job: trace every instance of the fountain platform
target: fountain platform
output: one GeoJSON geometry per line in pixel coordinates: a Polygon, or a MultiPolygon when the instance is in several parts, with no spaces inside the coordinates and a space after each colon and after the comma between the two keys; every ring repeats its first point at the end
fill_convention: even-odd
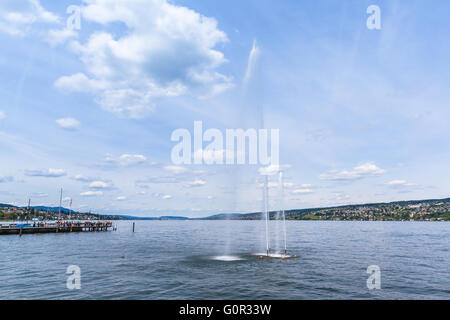
{"type": "Polygon", "coordinates": [[[289,254],[281,253],[265,253],[263,254],[253,254],[259,259],[278,259],[283,260],[299,258],[299,256],[289,254]]]}

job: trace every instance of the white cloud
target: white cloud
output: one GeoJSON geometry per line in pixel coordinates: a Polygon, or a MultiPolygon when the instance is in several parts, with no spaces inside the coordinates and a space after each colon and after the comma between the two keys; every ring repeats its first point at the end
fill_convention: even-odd
{"type": "Polygon", "coordinates": [[[59,45],[65,42],[69,39],[77,36],[78,34],[77,32],[71,29],[63,28],[65,29],[56,29],[50,30],[48,31],[47,42],[49,42],[51,46],[54,46],[59,45]]]}
{"type": "Polygon", "coordinates": [[[393,180],[387,183],[386,184],[390,186],[397,187],[405,187],[416,186],[416,184],[412,183],[408,183],[407,181],[403,180],[393,180]]]}
{"type": "Polygon", "coordinates": [[[188,182],[188,186],[193,187],[197,187],[204,186],[206,183],[207,182],[201,179],[195,179],[194,181],[190,182],[188,182]]]}
{"type": "Polygon", "coordinates": [[[5,118],[6,118],[6,114],[4,112],[0,111],[0,120],[1,120],[5,118]]]}
{"type": "Polygon", "coordinates": [[[131,1],[107,0],[85,0],[86,4],[82,9],[83,19],[106,26],[112,23],[121,23],[126,27],[126,31],[119,35],[104,31],[93,33],[85,43],[73,41],[70,47],[78,55],[85,66],[87,75],[79,73],[68,77],[62,77],[55,82],[56,87],[73,91],[84,91],[93,93],[96,101],[102,108],[119,116],[134,118],[141,118],[154,111],[157,99],[163,97],[170,97],[188,94],[199,97],[203,97],[218,93],[232,86],[232,79],[217,72],[216,68],[226,62],[223,53],[214,48],[218,44],[228,41],[226,34],[217,28],[217,20],[202,15],[185,7],[175,5],[165,0],[137,0],[131,1]]]}
{"type": "Polygon", "coordinates": [[[146,162],[147,158],[143,155],[139,154],[123,154],[117,158],[112,156],[112,155],[107,154],[106,157],[105,161],[111,164],[112,164],[125,167],[135,166],[146,162]]]}
{"type": "Polygon", "coordinates": [[[29,0],[32,10],[35,15],[35,19],[40,22],[53,23],[58,23],[61,19],[56,15],[51,12],[48,11],[42,7],[39,0],[29,0]]]}
{"type": "Polygon", "coordinates": [[[88,192],[84,192],[80,193],[81,196],[90,197],[98,196],[102,196],[103,194],[103,192],[101,191],[86,191],[88,192]]]}
{"type": "Polygon", "coordinates": [[[110,189],[112,186],[112,184],[108,182],[102,181],[94,181],[89,184],[89,188],[94,189],[110,189]]]}
{"type": "Polygon", "coordinates": [[[54,86],[59,89],[69,92],[93,92],[107,88],[107,84],[98,80],[90,79],[83,73],[77,73],[70,76],[65,76],[61,77],[55,81],[54,86]]]}
{"type": "Polygon", "coordinates": [[[50,168],[46,170],[25,170],[25,175],[29,176],[40,177],[51,177],[49,178],[60,177],[65,176],[66,174],[65,170],[61,169],[56,169],[50,168]]]}
{"type": "Polygon", "coordinates": [[[115,199],[118,201],[123,201],[127,199],[127,197],[125,196],[120,196],[115,199]]]}
{"type": "Polygon", "coordinates": [[[91,182],[97,179],[90,177],[88,177],[80,174],[75,176],[74,175],[73,179],[78,181],[85,182],[91,182]]]}
{"type": "Polygon", "coordinates": [[[33,30],[31,25],[38,23],[52,24],[56,24],[60,22],[60,18],[56,15],[51,12],[44,9],[38,0],[28,0],[28,8],[21,12],[0,12],[0,32],[8,34],[12,36],[25,36],[33,30]]]}
{"type": "Polygon", "coordinates": [[[56,120],[57,124],[62,128],[71,130],[74,129],[78,128],[80,126],[80,122],[77,119],[73,118],[62,118],[56,120]]]}
{"type": "Polygon", "coordinates": [[[337,181],[344,180],[353,180],[360,179],[365,177],[376,176],[386,173],[386,170],[382,169],[378,167],[374,164],[370,162],[368,162],[355,167],[351,170],[343,170],[339,171],[335,170],[324,173],[319,176],[320,179],[325,180],[333,180],[337,181]]]}
{"type": "Polygon", "coordinates": [[[136,154],[124,154],[120,156],[118,160],[121,166],[130,166],[139,164],[144,162],[148,160],[147,159],[144,155],[136,154]]]}
{"type": "Polygon", "coordinates": [[[169,171],[175,174],[178,174],[187,172],[188,170],[187,168],[179,166],[175,166],[169,165],[164,167],[164,170],[169,171]]]}

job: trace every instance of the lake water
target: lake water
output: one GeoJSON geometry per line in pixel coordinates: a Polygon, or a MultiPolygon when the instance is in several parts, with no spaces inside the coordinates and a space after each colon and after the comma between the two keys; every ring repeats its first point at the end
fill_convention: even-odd
{"type": "MultiPolygon", "coordinates": [[[[264,252],[264,223],[260,221],[136,221],[136,232],[132,234],[132,222],[120,221],[116,232],[80,233],[0,236],[0,299],[450,299],[450,224],[446,222],[339,222],[287,221],[289,253],[299,255],[298,259],[281,260],[275,259],[260,260],[251,254],[264,252]],[[68,265],[78,265],[81,270],[81,290],[68,290],[66,286],[68,265]],[[381,290],[368,290],[366,283],[369,276],[366,271],[371,264],[381,268],[381,290]]],[[[283,247],[282,236],[276,235],[279,224],[271,222],[271,247],[283,247]]]]}

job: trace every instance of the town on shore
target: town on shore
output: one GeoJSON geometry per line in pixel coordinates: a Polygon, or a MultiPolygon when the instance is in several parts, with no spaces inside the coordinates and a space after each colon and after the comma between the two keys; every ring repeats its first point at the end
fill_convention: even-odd
{"type": "MultiPolygon", "coordinates": [[[[286,220],[323,220],[346,221],[450,221],[450,198],[444,199],[401,201],[386,203],[380,203],[349,205],[321,208],[299,209],[285,210],[286,220]]],[[[56,207],[22,207],[0,203],[0,221],[35,220],[43,221],[48,220],[60,221],[67,220],[260,220],[262,212],[246,213],[219,214],[203,218],[191,218],[176,216],[152,217],[138,217],[126,215],[109,215],[78,212],[64,208],[56,207]]],[[[276,219],[278,212],[276,211],[269,212],[270,219],[276,219]]]]}

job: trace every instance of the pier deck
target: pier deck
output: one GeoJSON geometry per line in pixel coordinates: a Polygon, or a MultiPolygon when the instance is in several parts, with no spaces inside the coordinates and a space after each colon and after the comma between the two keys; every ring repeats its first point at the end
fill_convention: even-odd
{"type": "Polygon", "coordinates": [[[107,231],[113,227],[111,222],[86,222],[80,223],[74,222],[76,223],[66,223],[50,225],[43,224],[19,225],[18,224],[2,225],[0,227],[0,235],[17,234],[21,235],[23,234],[46,233],[57,233],[80,232],[90,232],[107,231]]]}

